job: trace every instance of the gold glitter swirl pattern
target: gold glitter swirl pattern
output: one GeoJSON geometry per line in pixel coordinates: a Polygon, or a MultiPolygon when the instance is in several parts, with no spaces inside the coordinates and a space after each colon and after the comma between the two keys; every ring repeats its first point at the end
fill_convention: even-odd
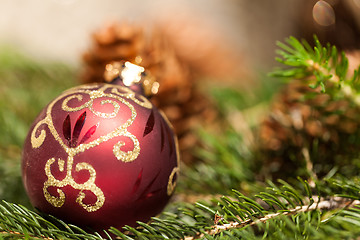
{"type": "Polygon", "coordinates": [[[73,112],[81,110],[87,108],[93,113],[97,116],[101,117],[102,118],[115,118],[118,113],[120,108],[119,104],[115,101],[111,100],[103,100],[99,103],[102,105],[107,104],[112,104],[114,109],[112,113],[105,113],[94,110],[93,105],[95,99],[106,96],[103,92],[97,91],[92,91],[88,93],[90,96],[90,100],[83,104],[83,105],[76,107],[69,107],[67,103],[73,99],[77,99],[80,103],[83,99],[83,95],[73,95],[68,97],[63,101],[62,105],[62,109],[65,111],[69,112],[73,112]]]}
{"type": "Polygon", "coordinates": [[[153,107],[152,103],[145,97],[141,95],[138,96],[139,98],[140,99],[136,98],[136,94],[131,90],[128,88],[120,86],[115,86],[118,88],[114,88],[110,91],[122,97],[124,97],[132,100],[139,105],[148,109],[152,109],[153,107]],[[120,93],[118,89],[119,89],[125,93],[120,93]]]}
{"type": "Polygon", "coordinates": [[[138,156],[140,152],[140,147],[138,139],[133,135],[129,132],[126,131],[123,135],[124,136],[129,137],[132,141],[134,145],[134,149],[131,151],[129,151],[125,152],[121,150],[121,147],[125,145],[125,143],[121,141],[114,145],[113,150],[113,152],[116,158],[124,162],[130,162],[135,160],[138,156]]]}
{"type": "MultiPolygon", "coordinates": [[[[75,189],[81,190],[76,200],[83,208],[89,212],[95,211],[102,207],[105,201],[104,195],[100,188],[95,185],[96,175],[95,169],[91,165],[87,163],[78,163],[76,166],[76,171],[87,170],[90,174],[89,180],[82,184],[76,183],[73,178],[71,174],[73,158],[69,157],[68,160],[68,165],[67,169],[66,176],[62,181],[58,180],[52,175],[51,170],[51,166],[55,161],[54,157],[48,160],[45,166],[45,170],[48,180],[44,183],[44,187],[43,189],[46,200],[54,206],[57,207],[61,207],[65,202],[65,195],[60,188],[64,187],[69,185],[75,189]],[[84,190],[90,191],[98,198],[94,205],[86,204],[82,202],[85,197],[84,190]],[[52,196],[48,191],[48,187],[58,187],[57,191],[59,195],[59,197],[52,196]]],[[[63,160],[59,159],[58,161],[59,165],[59,170],[63,169],[63,160]]]]}
{"type": "Polygon", "coordinates": [[[172,171],[169,177],[167,188],[167,194],[170,196],[174,191],[176,186],[176,182],[174,178],[178,173],[180,170],[180,168],[179,167],[175,167],[172,171]]]}
{"type": "Polygon", "coordinates": [[[82,105],[78,107],[72,108],[68,106],[68,102],[72,100],[73,99],[77,99],[80,103],[83,99],[83,96],[81,95],[74,95],[67,97],[62,103],[62,108],[64,111],[73,112],[78,111],[90,106],[92,104],[92,100],[89,101],[82,105]]]}
{"type": "Polygon", "coordinates": [[[76,202],[80,204],[83,208],[89,212],[92,212],[97,210],[102,207],[105,201],[105,197],[103,193],[100,188],[95,185],[96,176],[96,172],[95,170],[90,164],[82,162],[83,163],[78,163],[76,166],[76,171],[78,172],[82,170],[88,170],[90,174],[90,177],[88,181],[82,184],[77,184],[71,185],[73,188],[81,190],[76,200],[76,202]],[[88,190],[92,192],[97,198],[97,201],[92,205],[88,205],[83,203],[83,199],[85,198],[85,194],[81,191],[88,190]]]}
{"type": "MultiPolygon", "coordinates": [[[[177,162],[177,166],[173,168],[173,169],[169,177],[167,188],[167,193],[169,196],[174,192],[176,185],[176,179],[174,179],[176,176],[180,171],[180,155],[179,151],[178,140],[176,136],[174,136],[176,150],[177,162]]],[[[170,124],[169,126],[171,126],[170,124]]]]}
{"type": "Polygon", "coordinates": [[[41,125],[45,123],[46,125],[46,121],[45,119],[41,121],[40,121],[35,125],[34,129],[31,134],[31,143],[33,148],[39,148],[43,143],[46,137],[46,133],[45,130],[41,130],[41,131],[39,135],[40,136],[36,136],[36,131],[40,126],[41,125]]]}
{"type": "Polygon", "coordinates": [[[64,192],[60,189],[56,189],[59,195],[59,197],[52,196],[48,191],[47,189],[51,186],[62,187],[66,186],[68,184],[64,184],[64,181],[59,181],[55,179],[51,172],[50,168],[53,163],[55,162],[55,158],[50,158],[47,162],[45,166],[45,172],[48,178],[48,179],[44,184],[43,190],[46,200],[54,206],[56,207],[60,207],[64,204],[65,200],[65,196],[64,192]]]}
{"type": "Polygon", "coordinates": [[[110,113],[104,113],[94,110],[91,106],[89,109],[96,115],[103,118],[115,118],[118,113],[120,108],[119,104],[115,101],[111,100],[104,100],[99,103],[102,105],[109,104],[113,105],[114,109],[114,111],[113,112],[109,114],[110,113]]]}
{"type": "MultiPolygon", "coordinates": [[[[40,134],[37,135],[37,131],[42,124],[46,124],[54,138],[62,147],[68,155],[66,163],[66,177],[61,180],[56,179],[51,172],[51,166],[56,161],[54,157],[47,161],[45,167],[45,172],[48,179],[44,184],[43,190],[46,200],[55,207],[61,207],[65,202],[65,193],[60,189],[66,186],[70,186],[75,189],[80,190],[76,202],[88,212],[96,211],[102,207],[105,201],[105,197],[101,189],[95,185],[96,175],[96,171],[90,164],[85,162],[77,163],[75,168],[76,172],[83,170],[89,171],[90,177],[85,183],[81,184],[75,182],[72,173],[74,157],[78,154],[116,137],[122,136],[130,138],[133,143],[133,150],[125,152],[120,149],[126,144],[121,140],[113,146],[113,153],[117,159],[124,162],[130,162],[135,160],[138,156],[140,152],[140,145],[138,139],[126,129],[134,122],[137,115],[134,106],[124,99],[130,99],[140,106],[151,109],[153,105],[143,96],[136,97],[136,94],[129,89],[124,87],[105,84],[103,85],[83,85],[69,90],[65,92],[48,105],[45,118],[36,124],[31,134],[31,143],[33,148],[39,148],[45,140],[46,136],[45,130],[41,130],[40,134]],[[73,112],[87,109],[97,116],[108,119],[116,117],[120,109],[119,101],[131,110],[131,116],[124,124],[119,126],[112,131],[90,142],[71,147],[64,143],[54,126],[51,115],[53,106],[61,99],[63,99],[61,106],[64,111],[69,112],[73,112]],[[113,112],[109,113],[104,113],[97,111],[93,108],[94,100],[105,97],[111,99],[102,100],[99,104],[111,104],[113,107],[113,112]],[[84,191],[90,191],[95,195],[97,200],[94,204],[85,204],[83,201],[87,195],[84,191]],[[59,196],[52,196],[47,189],[50,187],[55,187],[59,196]],[[81,104],[76,107],[69,107],[68,102],[75,99],[81,104]],[[89,95],[89,100],[82,104],[84,97],[80,94],[89,95]],[[104,92],[110,88],[110,93],[104,92]]],[[[65,169],[65,161],[58,158],[58,167],[62,173],[65,169]]]]}
{"type": "MultiPolygon", "coordinates": [[[[176,152],[177,166],[173,168],[168,180],[167,190],[167,194],[170,196],[174,191],[176,186],[176,182],[174,178],[176,177],[176,176],[180,171],[180,154],[178,140],[176,136],[174,136],[174,140],[176,152]]],[[[159,111],[165,121],[171,129],[172,130],[174,130],[172,125],[165,114],[161,111],[159,111]]]]}

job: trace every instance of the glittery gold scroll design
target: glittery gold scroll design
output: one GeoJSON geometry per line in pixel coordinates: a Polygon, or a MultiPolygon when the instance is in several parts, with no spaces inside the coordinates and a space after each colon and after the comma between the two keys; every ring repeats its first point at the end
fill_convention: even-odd
{"type": "Polygon", "coordinates": [[[39,127],[44,124],[48,126],[50,132],[59,143],[68,155],[67,160],[52,158],[48,160],[45,166],[45,172],[48,179],[44,184],[43,191],[46,200],[55,207],[61,207],[65,202],[66,197],[64,193],[60,188],[70,186],[80,191],[77,197],[76,202],[88,212],[92,212],[96,211],[102,207],[105,201],[105,197],[101,189],[95,185],[96,175],[96,170],[88,163],[83,162],[75,164],[75,171],[87,170],[90,175],[89,179],[84,183],[80,184],[75,181],[72,175],[74,161],[74,157],[78,154],[109,140],[115,137],[124,136],[129,138],[133,143],[133,150],[129,151],[122,151],[121,147],[125,145],[124,141],[120,141],[113,146],[113,153],[118,160],[125,162],[132,162],[137,158],[140,152],[140,147],[138,139],[126,129],[134,122],[137,114],[135,108],[126,100],[128,99],[145,108],[151,109],[152,105],[145,97],[136,95],[133,91],[125,87],[106,84],[105,85],[89,84],[73,88],[65,92],[48,105],[46,112],[46,117],[36,124],[31,134],[31,143],[33,148],[39,148],[45,140],[46,136],[46,132],[43,128],[38,135],[39,127]],[[63,98],[62,105],[62,109],[67,112],[74,112],[87,109],[97,116],[102,118],[109,119],[116,117],[120,109],[119,101],[131,110],[131,116],[124,124],[117,127],[113,131],[94,140],[88,143],[83,143],[75,147],[68,147],[60,137],[53,124],[51,114],[54,104],[63,98]],[[113,112],[109,113],[104,113],[95,109],[93,105],[94,100],[99,98],[107,98],[99,103],[102,105],[109,104],[113,105],[113,112]],[[65,162],[66,164],[66,175],[64,179],[60,180],[56,179],[52,174],[50,166],[57,161],[60,172],[65,171],[65,162]],[[86,194],[85,190],[93,193],[97,199],[94,204],[85,204],[83,200],[86,194]],[[48,187],[56,187],[59,196],[54,196],[49,193],[48,187]],[[76,107],[71,107],[67,104],[74,99],[83,104],[76,107]],[[89,100],[84,103],[84,95],[89,95],[89,100]]]}
{"type": "MultiPolygon", "coordinates": [[[[174,139],[176,154],[177,165],[173,168],[168,179],[167,190],[167,195],[171,196],[174,191],[176,186],[176,176],[179,174],[180,170],[180,156],[178,140],[176,136],[174,136],[174,139]]],[[[168,119],[166,115],[161,111],[159,111],[159,112],[165,121],[172,131],[174,131],[174,129],[171,123],[168,119]]]]}

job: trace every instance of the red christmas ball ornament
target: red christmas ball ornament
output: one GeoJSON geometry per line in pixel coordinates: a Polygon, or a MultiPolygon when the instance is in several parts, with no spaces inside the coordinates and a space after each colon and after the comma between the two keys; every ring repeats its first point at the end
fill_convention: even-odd
{"type": "Polygon", "coordinates": [[[119,228],[125,225],[135,225],[137,221],[146,221],[163,210],[174,190],[179,169],[179,156],[176,139],[168,121],[142,93],[156,92],[159,85],[146,75],[144,69],[127,61],[126,63],[115,63],[107,66],[107,78],[115,78],[114,84],[91,84],[79,86],[66,91],[46,106],[34,122],[25,141],[23,153],[22,171],[24,185],[32,204],[41,211],[55,216],[68,222],[95,230],[107,229],[111,226],[119,228]]]}

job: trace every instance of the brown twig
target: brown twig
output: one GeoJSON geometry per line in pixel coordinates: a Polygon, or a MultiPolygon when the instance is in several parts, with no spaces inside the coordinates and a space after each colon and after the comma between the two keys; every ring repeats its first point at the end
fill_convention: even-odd
{"type": "Polygon", "coordinates": [[[316,174],[313,169],[313,163],[310,157],[309,149],[307,147],[303,147],[302,150],[302,154],[305,160],[306,164],[306,168],[309,174],[310,174],[310,179],[309,177],[308,182],[311,187],[315,187],[315,182],[313,181],[318,179],[316,174]]]}
{"type": "MultiPolygon", "coordinates": [[[[339,197],[334,197],[328,200],[316,201],[310,205],[298,206],[285,212],[281,212],[269,214],[263,217],[256,220],[248,219],[244,221],[238,221],[240,222],[234,221],[226,224],[216,225],[212,226],[211,230],[206,231],[205,233],[211,235],[215,235],[223,231],[231,230],[232,229],[241,228],[245,226],[251,226],[255,225],[259,223],[264,223],[269,220],[275,218],[279,216],[288,216],[302,212],[306,212],[311,211],[318,209],[320,210],[325,209],[337,209],[348,208],[352,206],[360,204],[360,200],[350,200],[345,198],[339,197]]],[[[188,236],[183,239],[185,240],[191,240],[198,239],[204,236],[204,233],[199,234],[195,236],[188,236]]],[[[316,199],[316,195],[312,198],[316,199]]]]}

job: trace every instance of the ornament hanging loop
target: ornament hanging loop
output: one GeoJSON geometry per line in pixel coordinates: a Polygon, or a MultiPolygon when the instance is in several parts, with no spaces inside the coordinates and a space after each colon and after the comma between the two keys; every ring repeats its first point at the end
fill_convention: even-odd
{"type": "Polygon", "coordinates": [[[154,76],[152,76],[149,72],[145,70],[145,68],[127,61],[115,61],[106,65],[105,69],[104,76],[105,81],[110,83],[119,84],[126,86],[137,92],[146,96],[146,97],[150,97],[153,95],[157,94],[160,84],[156,81],[154,76]]]}

